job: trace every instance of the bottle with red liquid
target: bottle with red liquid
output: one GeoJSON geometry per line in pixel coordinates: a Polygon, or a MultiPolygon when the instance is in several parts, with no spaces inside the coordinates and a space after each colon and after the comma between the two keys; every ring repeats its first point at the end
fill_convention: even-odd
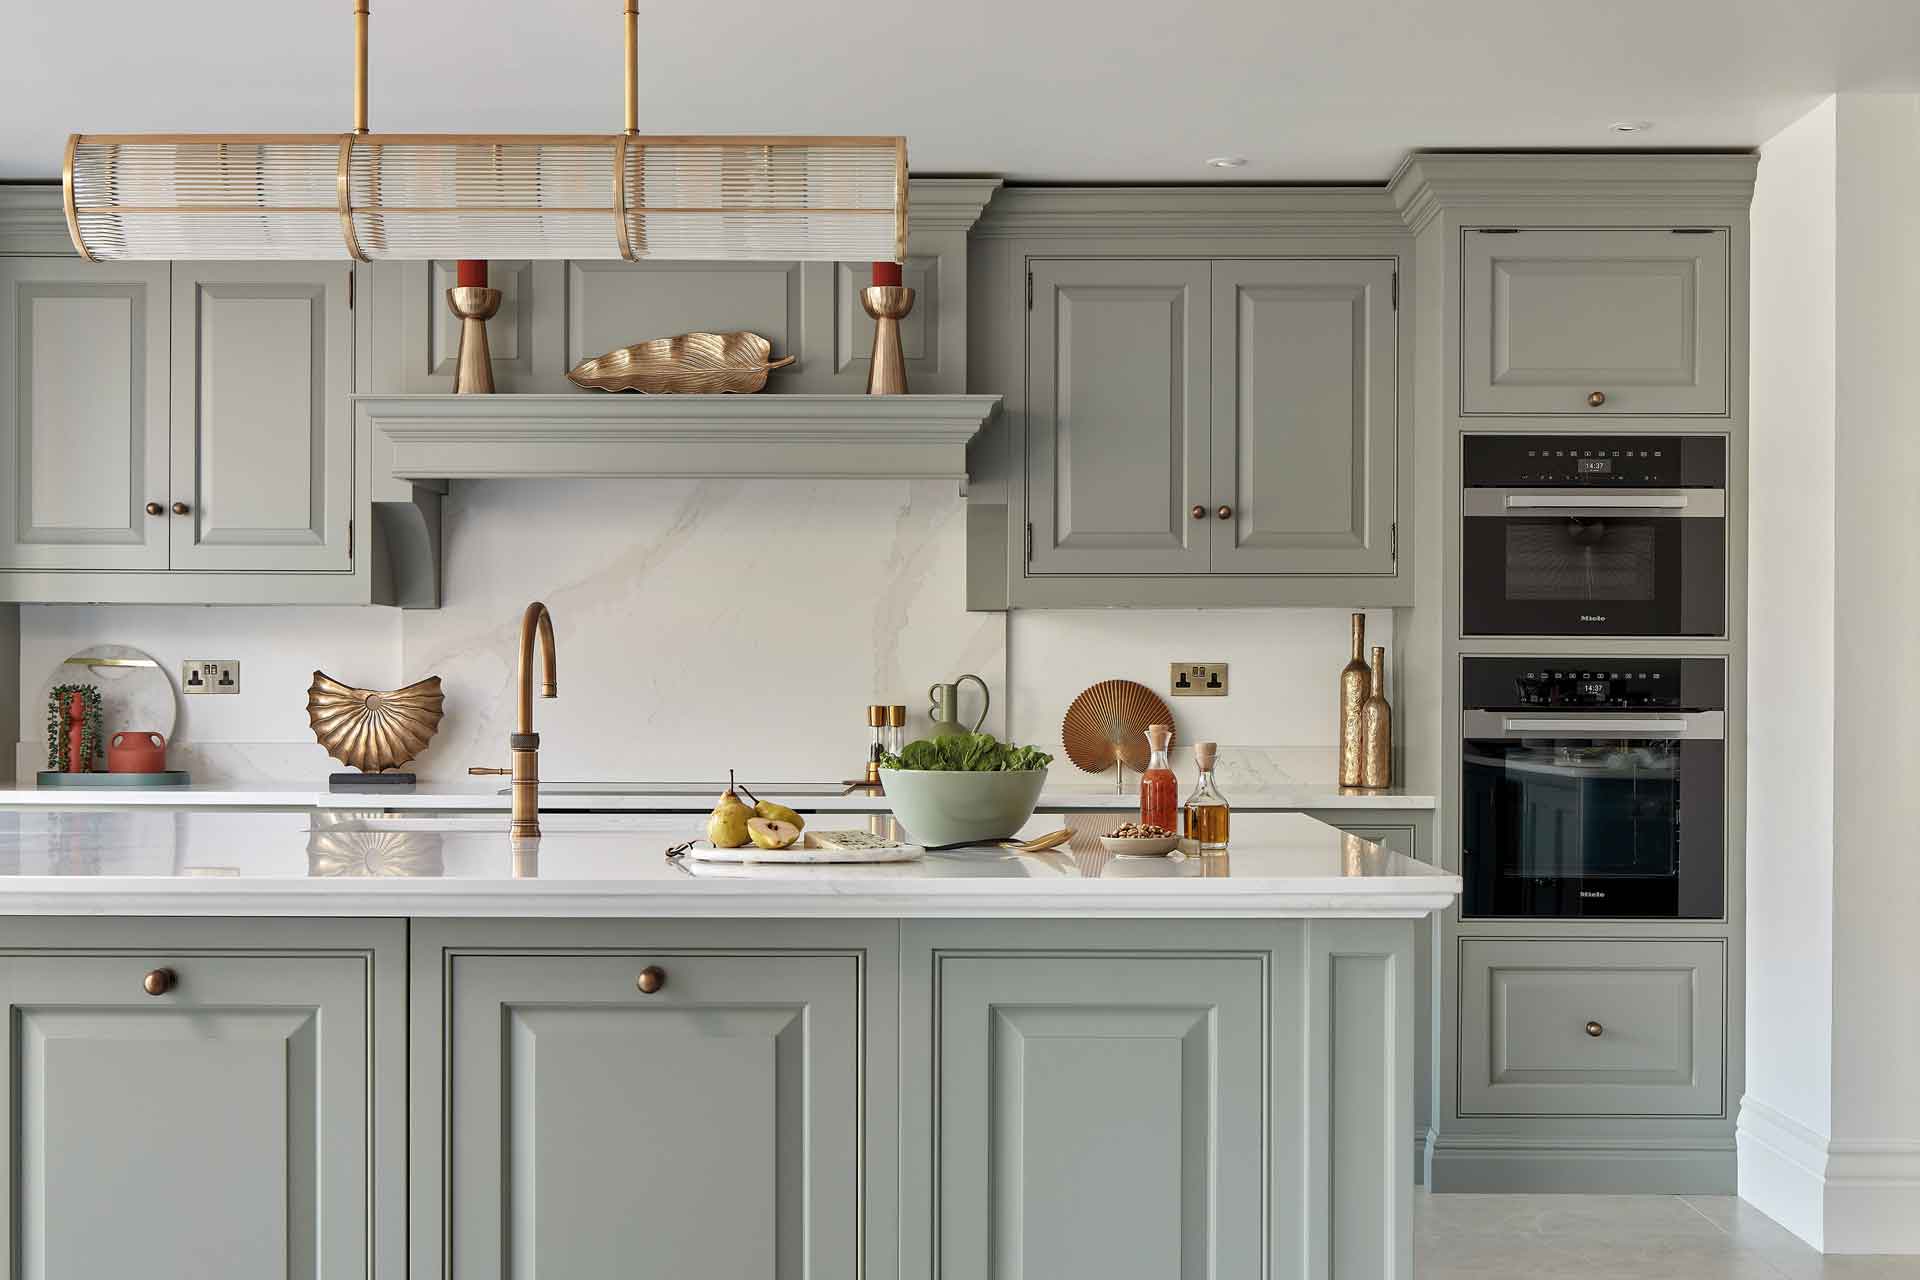
{"type": "Polygon", "coordinates": [[[1152,751],[1149,763],[1140,780],[1140,824],[1158,827],[1169,832],[1176,831],[1175,823],[1179,808],[1178,781],[1170,766],[1168,751],[1173,731],[1170,725],[1155,724],[1148,727],[1145,733],[1152,751]]]}

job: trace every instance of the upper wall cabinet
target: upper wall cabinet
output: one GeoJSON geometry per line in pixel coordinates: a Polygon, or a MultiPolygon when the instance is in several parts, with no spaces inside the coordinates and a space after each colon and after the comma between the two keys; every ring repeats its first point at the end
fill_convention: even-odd
{"type": "Polygon", "coordinates": [[[1147,260],[1034,260],[1026,401],[1027,575],[1194,575],[1219,584],[1212,594],[1181,603],[1251,603],[1241,578],[1393,576],[1398,470],[1396,263],[1393,259],[1147,260]]]}
{"type": "Polygon", "coordinates": [[[1470,228],[1463,232],[1462,412],[1468,415],[1725,416],[1730,406],[1729,233],[1724,229],[1544,229],[1470,228]]]}

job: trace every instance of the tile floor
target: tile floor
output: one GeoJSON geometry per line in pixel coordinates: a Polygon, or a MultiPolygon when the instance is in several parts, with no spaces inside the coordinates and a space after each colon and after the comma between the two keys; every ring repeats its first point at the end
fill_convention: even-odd
{"type": "Polygon", "coordinates": [[[1524,1195],[1430,1195],[1416,1188],[1414,1202],[1416,1277],[1420,1280],[1920,1280],[1920,1257],[1824,1257],[1743,1201],[1730,1197],[1524,1195]]]}

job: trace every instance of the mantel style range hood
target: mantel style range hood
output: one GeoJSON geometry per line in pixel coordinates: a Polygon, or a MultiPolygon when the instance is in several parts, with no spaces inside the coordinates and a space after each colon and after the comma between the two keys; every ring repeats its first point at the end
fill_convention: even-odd
{"type": "Polygon", "coordinates": [[[896,261],[904,259],[907,218],[907,162],[904,138],[891,136],[648,136],[638,133],[638,0],[625,0],[625,131],[617,134],[372,134],[367,130],[367,0],[355,0],[356,66],[353,131],[333,134],[74,134],[68,141],[63,177],[66,220],[74,245],[87,260],[393,259],[607,259],[896,261]]]}

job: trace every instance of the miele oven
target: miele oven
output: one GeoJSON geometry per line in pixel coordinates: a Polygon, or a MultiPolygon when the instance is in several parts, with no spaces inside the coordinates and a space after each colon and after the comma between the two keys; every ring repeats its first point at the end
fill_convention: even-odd
{"type": "Polygon", "coordinates": [[[1727,613],[1726,440],[1725,436],[1551,436],[1467,435],[1463,442],[1462,630],[1465,635],[1713,637],[1725,634],[1727,613]]]}
{"type": "Polygon", "coordinates": [[[1467,657],[1463,659],[1462,867],[1464,916],[1716,918],[1723,914],[1727,772],[1725,664],[1720,658],[1613,658],[1467,657]]]}

